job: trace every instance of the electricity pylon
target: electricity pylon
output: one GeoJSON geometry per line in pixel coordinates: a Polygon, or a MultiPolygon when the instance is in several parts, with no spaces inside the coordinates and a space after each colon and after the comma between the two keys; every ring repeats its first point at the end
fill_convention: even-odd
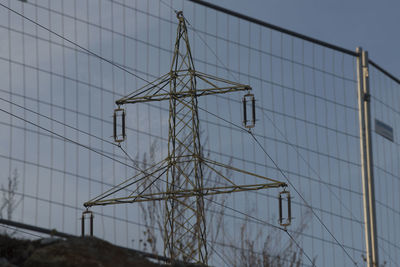
{"type": "MultiPolygon", "coordinates": [[[[196,71],[193,62],[185,19],[182,12],[178,12],[177,17],[179,21],[171,68],[168,73],[136,91],[116,101],[120,111],[120,105],[158,101],[169,101],[168,156],[164,159],[151,167],[141,171],[138,174],[85,203],[84,207],[148,201],[164,201],[164,254],[170,257],[172,261],[177,260],[192,261],[207,264],[208,258],[204,201],[206,196],[220,194],[280,187],[286,187],[285,183],[243,170],[205,158],[202,154],[199,129],[198,102],[198,97],[202,96],[252,90],[250,86],[233,82],[196,71]],[[220,168],[225,168],[241,174],[258,178],[262,182],[253,184],[238,184],[221,172],[220,168]],[[206,167],[215,175],[221,177],[224,182],[221,186],[205,187],[203,181],[203,174],[206,167]],[[166,183],[165,191],[158,188],[156,192],[148,190],[159,178],[166,183]],[[133,190],[128,188],[135,183],[147,180],[145,189],[140,192],[139,187],[133,190]],[[197,88],[200,81],[205,88],[197,88]]],[[[123,140],[126,135],[123,130],[123,140]]]]}

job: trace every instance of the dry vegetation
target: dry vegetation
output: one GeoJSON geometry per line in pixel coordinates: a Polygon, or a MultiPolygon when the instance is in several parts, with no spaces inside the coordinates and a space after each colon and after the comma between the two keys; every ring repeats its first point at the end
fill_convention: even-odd
{"type": "MultiPolygon", "coordinates": [[[[303,257],[300,249],[292,242],[287,242],[281,245],[281,236],[283,232],[276,230],[269,233],[265,240],[260,240],[263,235],[260,233],[253,234],[247,227],[248,224],[245,221],[241,227],[240,245],[232,243],[225,248],[225,256],[229,255],[229,263],[236,267],[264,267],[301,266],[303,257]],[[263,244],[260,249],[259,243],[263,244]]],[[[156,254],[160,253],[159,249],[163,242],[158,239],[164,235],[159,229],[163,229],[163,202],[157,202],[152,202],[140,203],[141,212],[146,228],[143,233],[145,237],[142,241],[144,249],[156,254]]],[[[212,207],[212,201],[206,201],[206,209],[213,212],[213,220],[208,220],[207,231],[208,246],[217,247],[216,243],[219,237],[227,232],[223,223],[224,210],[223,206],[212,207]]],[[[144,170],[156,162],[156,158],[157,144],[154,142],[151,146],[149,153],[142,156],[142,166],[138,166],[144,170]]],[[[216,185],[221,182],[209,172],[204,172],[205,182],[210,186],[216,185]]],[[[306,227],[306,223],[302,222],[294,231],[297,234],[293,237],[299,241],[299,235],[306,227]]],[[[150,190],[153,190],[165,187],[164,183],[157,181],[150,190]]],[[[222,196],[216,201],[222,204],[225,204],[226,197],[222,196]]],[[[209,249],[210,256],[216,251],[209,249]]],[[[146,188],[148,184],[143,184],[140,188],[146,188]]],[[[139,161],[138,154],[135,161],[139,161]]],[[[229,176],[229,170],[225,175],[229,176]]],[[[309,216],[302,216],[306,218],[309,216]]]]}

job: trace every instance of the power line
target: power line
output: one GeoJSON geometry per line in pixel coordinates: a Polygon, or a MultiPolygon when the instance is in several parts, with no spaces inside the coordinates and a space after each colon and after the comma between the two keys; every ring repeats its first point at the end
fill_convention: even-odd
{"type": "Polygon", "coordinates": [[[284,231],[306,257],[310,262],[313,265],[311,266],[315,266],[314,262],[311,258],[298,243],[299,242],[296,242],[292,235],[291,235],[287,229],[280,227],[264,221],[260,219],[248,214],[235,209],[225,205],[217,202],[211,199],[205,198],[207,200],[224,208],[228,209],[245,216],[250,219],[263,225],[269,226],[279,230],[284,231]]]}
{"type": "MultiPolygon", "coordinates": [[[[294,186],[293,185],[284,174],[277,164],[273,160],[258,141],[251,131],[246,129],[231,122],[228,123],[230,123],[236,127],[237,127],[242,130],[251,134],[251,136],[255,139],[257,143],[271,160],[279,171],[283,174],[286,179],[291,185],[293,188],[294,186]]],[[[207,48],[211,50],[217,60],[223,64],[225,69],[233,76],[233,75],[229,70],[223,63],[219,58],[217,54],[216,54],[202,37],[194,30],[194,31],[200,38],[207,47],[207,48]]],[[[303,200],[307,205],[312,210],[314,214],[320,221],[323,225],[323,223],[316,214],[313,209],[305,200],[300,194],[297,190],[298,189],[294,188],[296,192],[300,195],[303,200]]],[[[327,228],[325,225],[324,226],[332,236],[335,240],[344,250],[348,256],[352,259],[345,249],[327,228]]],[[[304,251],[299,245],[296,241],[295,243],[313,265],[313,261],[311,259],[304,251]]],[[[221,117],[207,110],[200,107],[197,107],[200,109],[207,112],[208,113],[221,119],[221,117]]],[[[176,13],[177,12],[172,6],[167,4],[162,0],[160,0],[162,3],[171,9],[176,13]]],[[[185,17],[185,21],[193,28],[188,20],[185,17]]],[[[294,238],[289,234],[288,234],[290,238],[294,241],[294,238]]],[[[287,233],[286,229],[281,229],[283,228],[277,227],[282,230],[283,230],[287,233]]],[[[224,121],[228,122],[227,120],[223,119],[224,121]]],[[[352,261],[357,265],[353,259],[352,261]]]]}
{"type": "Polygon", "coordinates": [[[356,266],[358,266],[357,262],[353,259],[344,247],[336,238],[333,234],[323,222],[319,217],[314,210],[314,208],[310,205],[308,203],[305,199],[289,180],[288,178],[264,148],[253,133],[245,128],[241,126],[227,120],[207,110],[200,107],[197,107],[203,111],[208,113],[240,129],[245,132],[249,133],[251,136],[253,138],[263,151],[273,163],[278,170],[284,177],[288,182],[294,189],[296,192],[301,198],[308,208],[310,208],[312,212],[314,215],[339,246],[343,249],[345,253],[352,261],[356,266]]]}
{"type": "MultiPolygon", "coordinates": [[[[56,236],[62,238],[74,238],[78,237],[78,236],[70,234],[63,232],[56,231],[55,229],[49,229],[37,226],[27,224],[10,220],[2,219],[0,219],[0,225],[5,227],[9,226],[14,227],[16,231],[23,232],[21,228],[29,231],[33,231],[37,233],[40,233],[52,236],[56,236]]],[[[170,259],[164,256],[159,255],[152,253],[142,251],[130,248],[122,247],[125,249],[127,249],[143,256],[146,258],[149,258],[157,260],[166,262],[170,262],[170,259]]],[[[42,238],[44,237],[37,235],[28,232],[24,232],[24,233],[42,238]]]]}
{"type": "MultiPolygon", "coordinates": [[[[29,121],[19,116],[0,108],[0,112],[1,111],[10,115],[11,116],[21,120],[25,122],[35,126],[41,129],[57,136],[67,141],[83,147],[96,153],[102,156],[117,162],[126,166],[134,169],[139,172],[146,173],[146,171],[145,170],[141,170],[140,167],[136,167],[131,165],[129,165],[110,156],[104,154],[94,149],[89,146],[85,145],[73,140],[52,131],[46,128],[29,121]]],[[[147,177],[143,176],[145,177],[140,178],[129,184],[124,186],[121,190],[127,188],[125,187],[130,186],[141,181],[145,179],[147,177]]],[[[161,174],[158,178],[157,176],[156,179],[145,188],[143,189],[142,193],[157,180],[160,180],[166,183],[167,183],[165,180],[161,179],[161,174]]],[[[221,259],[226,263],[225,261],[219,253],[211,246],[210,246],[221,259]]],[[[124,153],[127,154],[125,150],[120,146],[116,145],[121,148],[124,153]]],[[[130,156],[128,157],[132,160],[133,160],[130,156]]],[[[102,193],[106,195],[107,192],[102,193]]],[[[150,175],[154,177],[155,176],[150,174],[150,175]]]]}
{"type": "MultiPolygon", "coordinates": [[[[1,3],[0,5],[7,9],[11,12],[16,14],[22,17],[41,28],[74,45],[86,52],[120,69],[121,70],[126,72],[136,77],[149,84],[155,85],[154,84],[141,77],[134,73],[124,68],[110,60],[107,59],[89,50],[57,33],[38,23],[20,13],[1,3]]],[[[84,145],[56,133],[52,132],[55,135],[65,139],[71,142],[84,147],[93,150],[89,146],[84,145]]],[[[9,114],[10,115],[20,119],[28,123],[34,124],[25,119],[11,113],[2,109],[0,110],[9,114]]],[[[52,131],[38,125],[36,126],[42,129],[50,132],[52,131]]],[[[118,160],[116,161],[126,166],[130,166],[118,160]]],[[[106,158],[112,159],[111,157],[104,155],[106,158]]],[[[96,150],[93,151],[100,154],[102,154],[96,150]]],[[[166,89],[161,88],[162,91],[166,89]]],[[[129,167],[136,169],[132,166],[129,167]]],[[[171,6],[168,7],[172,8],[171,6]]]]}
{"type": "Polygon", "coordinates": [[[269,154],[268,154],[264,148],[258,140],[254,135],[253,133],[249,132],[256,142],[260,147],[273,163],[277,168],[282,175],[283,175],[290,185],[296,192],[301,198],[308,208],[309,208],[320,223],[331,236],[335,241],[343,250],[347,256],[351,259],[356,266],[358,266],[357,262],[353,259],[344,247],[336,238],[326,225],[324,224],[322,220],[316,213],[312,207],[305,199],[291,182],[281,169],[279,167],[269,154]]]}
{"type": "MultiPolygon", "coordinates": [[[[134,169],[140,172],[146,172],[145,170],[141,170],[140,167],[135,167],[130,165],[126,165],[125,163],[104,154],[100,152],[89,146],[82,144],[78,142],[56,133],[46,128],[29,121],[23,118],[5,110],[0,108],[0,111],[4,112],[12,116],[25,122],[40,128],[41,129],[57,136],[67,141],[83,147],[109,159],[125,165],[134,169]]],[[[269,223],[261,220],[255,217],[225,205],[217,202],[211,199],[205,198],[206,200],[211,201],[216,204],[245,216],[264,225],[267,225],[274,228],[282,230],[288,233],[287,230],[269,223]]],[[[296,243],[296,244],[302,252],[310,261],[313,265],[313,262],[303,249],[296,243]]],[[[168,182],[160,178],[161,176],[155,178],[165,183],[169,183],[168,182]]],[[[131,185],[140,181],[144,178],[134,181],[131,185]]],[[[126,151],[121,148],[124,152],[126,151]]]]}
{"type": "MultiPolygon", "coordinates": [[[[92,151],[102,156],[112,160],[118,163],[130,168],[143,173],[147,173],[138,167],[133,166],[105,154],[87,145],[82,144],[69,138],[55,132],[37,124],[23,118],[10,112],[0,108],[0,112],[1,111],[10,115],[11,116],[23,121],[34,126],[38,127],[38,128],[48,132],[58,137],[74,144],[82,147],[92,151]]],[[[129,186],[144,180],[144,176],[143,178],[136,180],[130,184],[129,185],[129,186]]],[[[134,178],[136,176],[134,176],[127,180],[128,181],[134,178]]],[[[127,187],[126,185],[123,189],[127,187]]]]}
{"type": "MultiPolygon", "coordinates": [[[[88,177],[81,176],[77,175],[79,176],[79,178],[92,181],[97,182],[97,181],[92,179],[88,177]]],[[[41,165],[38,166],[42,168],[50,169],[51,168],[41,165]]],[[[22,162],[30,164],[35,164],[30,162],[21,161],[22,162]]],[[[71,173],[66,173],[69,175],[76,175],[78,174],[71,173]]],[[[18,159],[10,158],[9,159],[20,161],[18,159]]],[[[106,185],[110,186],[114,186],[111,184],[106,183],[106,185]]],[[[231,215],[227,214],[226,215],[233,218],[231,215]]],[[[65,173],[61,170],[58,170],[62,173],[65,173]]],[[[322,240],[320,241],[328,241],[326,240],[320,239],[322,240]]],[[[269,196],[267,195],[261,194],[264,196],[269,196]]],[[[61,141],[62,139],[58,137],[61,141]]],[[[321,210],[322,212],[324,211],[322,210],[321,210]]],[[[240,219],[239,216],[238,218],[240,219]]],[[[272,227],[272,224],[271,225],[272,227]]]]}
{"type": "MultiPolygon", "coordinates": [[[[314,173],[322,182],[322,178],[320,176],[317,172],[311,165],[303,156],[294,145],[290,143],[286,136],[276,125],[270,117],[262,111],[263,113],[278,131],[280,134],[287,142],[296,152],[300,157],[314,173]]],[[[347,206],[345,206],[341,199],[337,196],[327,184],[323,184],[327,187],[331,194],[333,194],[337,200],[338,200],[342,207],[344,207],[349,213],[353,220],[358,221],[358,220],[347,206]]],[[[379,246],[389,257],[389,258],[393,263],[393,261],[390,256],[383,248],[384,247],[379,246]]],[[[362,228],[362,224],[359,224],[361,228],[362,228]]]]}
{"type": "Polygon", "coordinates": [[[357,267],[357,262],[354,260],[343,246],[336,238],[319,217],[314,210],[314,208],[310,205],[308,203],[305,199],[289,180],[288,178],[264,148],[253,133],[245,128],[241,126],[227,120],[217,115],[212,113],[207,110],[200,107],[197,107],[200,109],[218,118],[250,134],[263,151],[273,163],[275,166],[288,182],[294,189],[296,192],[301,198],[308,208],[310,208],[314,215],[339,246],[343,249],[345,253],[353,262],[357,267]]]}
{"type": "MultiPolygon", "coordinates": [[[[159,228],[151,226],[150,225],[141,223],[123,218],[118,217],[110,215],[94,212],[94,214],[121,221],[126,222],[140,226],[144,226],[149,227],[156,230],[160,230],[159,228]]],[[[316,238],[324,242],[335,244],[333,241],[305,234],[299,231],[289,230],[288,231],[294,234],[304,235],[311,238],[316,238]]],[[[81,211],[82,211],[82,209],[71,205],[60,202],[54,201],[52,201],[49,203],[53,204],[74,209],[81,211]]],[[[264,224],[262,220],[258,221],[255,221],[251,219],[245,219],[241,217],[230,214],[224,214],[229,217],[238,219],[251,221],[258,224],[264,224]]],[[[37,199],[41,201],[49,201],[45,199],[25,194],[25,197],[33,199],[37,199]]],[[[224,243],[218,242],[215,243],[224,246],[232,246],[234,245],[229,245],[224,243]]],[[[353,249],[361,253],[365,253],[365,251],[358,249],[355,248],[353,249]]],[[[217,214],[217,211],[209,210],[211,212],[217,214]]],[[[22,195],[22,193],[15,193],[18,195],[22,195]]],[[[229,209],[228,205],[227,207],[226,205],[227,209],[229,209]]],[[[0,191],[5,191],[3,190],[0,189],[0,191]]],[[[234,247],[237,248],[238,250],[238,247],[234,247]]]]}
{"type": "MultiPolygon", "coordinates": [[[[37,124],[32,122],[12,113],[0,108],[0,111],[4,111],[3,112],[8,114],[11,116],[21,120],[27,123],[37,127],[52,134],[57,136],[58,137],[74,144],[82,147],[92,151],[102,156],[112,160],[137,171],[146,174],[146,170],[142,170],[137,166],[129,165],[126,163],[105,154],[87,145],[82,144],[69,138],[55,132],[37,124]]],[[[145,177],[136,180],[120,189],[121,190],[126,188],[127,187],[137,183],[145,179],[145,177]]],[[[126,154],[127,154],[125,150],[120,146],[116,145],[116,146],[120,147],[122,151],[126,154]]],[[[124,182],[124,183],[136,177],[137,176],[134,176],[129,179],[124,182]]],[[[135,162],[130,156],[129,158],[134,162],[132,163],[137,164],[136,160],[135,162]]],[[[100,139],[102,138],[97,137],[100,139]]],[[[103,193],[104,194],[107,192],[103,193]]]]}
{"type": "Polygon", "coordinates": [[[38,112],[23,106],[16,103],[0,97],[0,100],[4,101],[8,103],[18,107],[35,114],[42,117],[60,124],[69,128],[80,132],[104,142],[105,142],[114,146],[118,146],[118,145],[110,141],[109,141],[97,136],[82,130],[58,120],[46,115],[42,114],[38,112]]]}
{"type": "Polygon", "coordinates": [[[152,84],[146,80],[133,72],[128,70],[127,69],[104,57],[95,53],[88,49],[74,42],[52,30],[33,20],[20,13],[5,5],[1,3],[0,2],[0,6],[19,16],[36,25],[44,30],[49,32],[50,33],[75,46],[79,48],[87,53],[96,57],[108,63],[125,72],[147,83],[152,84]]]}
{"type": "MultiPolygon", "coordinates": [[[[76,46],[89,54],[95,56],[104,61],[109,63],[123,71],[128,73],[149,84],[153,84],[143,78],[132,72],[109,60],[91,51],[53,31],[34,21],[28,18],[22,14],[0,3],[1,6],[33,23],[41,28],[46,30],[60,38],[76,46]]],[[[262,146],[254,135],[254,134],[239,126],[243,130],[251,134],[251,135],[257,143],[263,150],[265,154],[269,157],[276,167],[288,181],[295,190],[300,196],[306,204],[312,211],[313,213],[328,232],[334,239],[343,249],[347,255],[351,258],[356,265],[357,264],[351,257],[344,248],[333,235],[322,221],[317,215],[313,209],[305,200],[302,196],[289,180],[283,172],[262,146]]],[[[78,144],[88,149],[90,149],[97,153],[100,153],[97,151],[92,149],[88,146],[83,145],[79,143],[53,132],[56,135],[69,141],[73,143],[78,144]]],[[[30,123],[30,122],[22,118],[8,112],[4,110],[0,109],[0,110],[9,114],[25,121],[26,122],[30,123]]],[[[129,166],[129,165],[123,163],[123,162],[116,160],[120,163],[124,165],[129,166]]],[[[48,131],[50,131],[38,125],[36,126],[48,131]]],[[[210,114],[219,117],[219,116],[207,111],[210,114]]],[[[231,123],[237,127],[239,127],[235,124],[231,123]]],[[[111,157],[103,155],[111,159],[111,157]]],[[[201,38],[204,43],[206,42],[201,38]]],[[[209,49],[211,48],[206,44],[209,49]]],[[[135,169],[134,167],[130,166],[130,167],[135,169]]],[[[205,109],[199,108],[203,110],[205,109]]],[[[171,6],[168,7],[172,8],[171,6]]]]}
{"type": "MultiPolygon", "coordinates": [[[[128,153],[124,150],[123,151],[127,157],[128,157],[132,160],[133,160],[128,153]]],[[[87,180],[92,180],[92,179],[84,177],[79,177],[87,180]]],[[[109,186],[113,186],[112,184],[104,183],[109,186]]],[[[58,137],[56,137],[60,140],[64,140],[62,138],[58,137]]],[[[106,153],[108,153],[102,150],[100,150],[101,152],[106,153]]],[[[135,164],[139,163],[137,162],[139,161],[134,161],[135,164]]],[[[71,175],[75,175],[76,174],[68,173],[71,175]]],[[[268,195],[261,194],[261,195],[268,196],[268,195]]],[[[60,171],[63,173],[64,173],[61,169],[60,171]]],[[[42,166],[40,167],[44,167],[46,166],[42,166]]],[[[24,129],[22,128],[21,128],[22,130],[24,129]]],[[[10,126],[12,125],[7,125],[10,126]]],[[[50,136],[52,135],[47,135],[50,136]]],[[[123,149],[122,147],[121,149],[123,149]]],[[[31,162],[30,164],[32,164],[31,162]]]]}
{"type": "MultiPolygon", "coordinates": [[[[311,209],[313,213],[322,224],[322,221],[316,214],[312,207],[307,203],[303,197],[297,190],[284,174],[283,172],[274,161],[262,146],[260,142],[258,141],[253,133],[245,128],[234,124],[208,111],[209,110],[202,109],[202,110],[227,122],[233,125],[246,132],[250,133],[257,143],[267,155],[276,167],[282,174],[295,190],[299,195],[307,206],[311,209]]],[[[283,138],[285,139],[287,144],[291,146],[312,171],[316,174],[320,181],[323,179],[320,176],[311,165],[308,161],[306,161],[302,155],[294,145],[293,145],[276,125],[270,117],[266,114],[264,109],[260,108],[264,114],[278,131],[283,138]]],[[[191,28],[198,36],[203,42],[206,46],[223,66],[223,69],[227,70],[230,75],[236,80],[237,80],[230,71],[218,57],[217,55],[197,31],[190,23],[186,18],[185,19],[191,27],[191,28]]],[[[342,206],[348,211],[353,219],[357,220],[350,209],[346,206],[344,204],[341,200],[332,190],[328,185],[324,184],[328,189],[332,193],[342,206]]],[[[397,83],[400,83],[398,79],[397,79],[392,75],[377,65],[375,64],[371,64],[375,67],[397,83]]],[[[327,225],[323,224],[324,227],[337,243],[337,240],[326,226],[327,225]]],[[[342,247],[346,254],[350,256],[346,251],[344,247],[342,247]]],[[[356,265],[358,264],[352,259],[356,265]]]]}
{"type": "Polygon", "coordinates": [[[343,246],[336,238],[319,217],[314,210],[314,208],[310,205],[308,203],[305,199],[300,193],[294,186],[287,177],[277,164],[268,153],[252,132],[241,126],[227,120],[207,110],[200,107],[197,107],[200,109],[234,126],[240,129],[245,132],[249,133],[251,136],[253,138],[263,151],[273,163],[278,170],[284,177],[288,182],[294,189],[296,192],[301,198],[308,208],[310,208],[312,212],[314,215],[339,246],[343,249],[345,253],[352,261],[357,267],[358,263],[354,260],[343,246]]]}
{"type": "MultiPolygon", "coordinates": [[[[256,164],[258,164],[256,162],[252,161],[247,161],[247,160],[234,157],[232,157],[233,159],[244,160],[249,163],[256,164]]],[[[348,190],[347,188],[337,187],[340,189],[346,190],[352,193],[360,194],[359,193],[359,192],[348,190]]],[[[226,154],[222,154],[215,151],[210,150],[206,150],[213,153],[216,153],[223,156],[229,156],[226,154]]],[[[91,135],[97,139],[107,142],[108,140],[103,139],[97,136],[91,135]]],[[[86,134],[88,133],[86,132],[76,128],[76,130],[86,134]]],[[[331,186],[331,184],[328,184],[320,180],[321,182],[327,186],[331,186]]],[[[302,177],[308,179],[312,178],[311,177],[299,175],[302,177]]],[[[89,118],[92,118],[96,119],[101,120],[101,119],[94,117],[89,116],[89,118]]],[[[282,143],[286,144],[291,145],[291,143],[285,142],[282,143]]],[[[51,116],[47,118],[50,120],[52,120],[51,116]]],[[[280,140],[270,139],[273,141],[278,141],[280,140]]],[[[56,121],[64,125],[62,122],[55,120],[56,121]]],[[[285,172],[287,173],[289,172],[290,174],[290,171],[286,170],[285,172]]],[[[11,126],[11,124],[3,124],[6,125],[11,126]]],[[[215,125],[222,126],[224,125],[217,124],[215,125]]],[[[18,94],[11,94],[19,96],[18,94]]],[[[70,125],[64,124],[68,127],[70,125]]],[[[205,110],[203,111],[207,112],[209,111],[205,110]]],[[[17,126],[12,126],[15,127],[20,128],[17,126]]],[[[24,129],[22,126],[20,129],[24,129]]],[[[322,155],[326,156],[328,155],[323,154],[322,155]]],[[[351,165],[351,161],[346,163],[350,163],[351,165]]],[[[34,99],[29,98],[29,99],[34,100],[34,99]]],[[[42,102],[45,104],[48,104],[44,102],[42,102]]],[[[25,108],[21,106],[19,106],[22,108],[25,108]]],[[[110,143],[114,145],[116,144],[112,143],[110,143]]],[[[316,153],[315,151],[311,151],[311,152],[315,152],[316,153]]],[[[46,117],[45,115],[42,116],[46,117]]],[[[40,116],[42,115],[41,113],[40,116]]],[[[222,117],[221,120],[223,119],[222,117]]]]}
{"type": "MultiPolygon", "coordinates": [[[[345,253],[353,262],[357,267],[357,262],[354,260],[343,246],[336,238],[333,234],[323,222],[319,217],[311,206],[294,186],[278,165],[272,158],[261,144],[253,133],[249,130],[232,122],[226,121],[228,120],[222,119],[226,122],[228,122],[238,128],[250,134],[263,151],[273,163],[275,166],[279,171],[285,178],[291,186],[301,198],[308,208],[312,209],[311,210],[314,215],[323,226],[327,232],[328,232],[338,245],[342,248],[345,253]]],[[[212,51],[214,55],[218,60],[220,62],[223,64],[216,54],[200,35],[198,33],[198,35],[205,45],[212,51]]],[[[228,68],[224,65],[224,68],[230,73],[233,78],[235,78],[228,68]]],[[[206,112],[221,119],[221,117],[214,114],[208,111],[206,112]]],[[[205,111],[205,108],[201,110],[205,111]]],[[[273,127],[276,127],[275,123],[273,127]]],[[[191,24],[188,21],[189,25],[191,24]]]]}
{"type": "Polygon", "coordinates": [[[14,227],[16,228],[8,226],[4,224],[1,224],[1,226],[12,230],[15,231],[29,235],[40,238],[42,238],[44,237],[36,234],[35,234],[22,230],[18,229],[20,228],[14,227]]]}
{"type": "MultiPolygon", "coordinates": [[[[188,0],[198,4],[221,12],[256,24],[279,32],[284,33],[297,38],[335,50],[351,56],[355,57],[359,56],[358,53],[339,46],[328,43],[324,41],[313,38],[290,30],[262,21],[228,9],[222,7],[202,0],[188,0]]],[[[383,73],[388,77],[398,84],[400,84],[400,79],[396,77],[388,71],[370,59],[369,58],[369,63],[375,67],[383,73]]]]}
{"type": "MultiPolygon", "coordinates": [[[[275,166],[288,182],[294,189],[296,192],[301,198],[306,205],[308,207],[309,207],[314,215],[323,226],[327,232],[328,232],[338,245],[343,249],[345,253],[353,262],[357,267],[357,262],[354,260],[343,246],[336,238],[333,234],[323,222],[319,217],[311,206],[294,186],[278,165],[272,158],[265,149],[255,136],[250,130],[244,128],[244,127],[236,125],[235,123],[227,121],[228,120],[222,119],[226,122],[228,122],[232,125],[250,134],[263,151],[273,163],[275,166]]],[[[198,35],[205,45],[206,45],[208,49],[210,49],[219,62],[223,64],[224,68],[225,69],[229,72],[234,79],[237,80],[230,71],[219,58],[218,56],[202,37],[196,32],[195,28],[194,30],[196,34],[197,33],[198,35]]],[[[206,112],[210,114],[217,117],[220,119],[222,118],[208,111],[206,112]]],[[[194,28],[190,23],[189,21],[188,23],[191,27],[192,28],[194,28]]],[[[272,125],[276,128],[277,128],[275,124],[272,125]]],[[[185,20],[187,21],[186,17],[185,20]]],[[[201,110],[205,111],[204,109],[201,110]]]]}
{"type": "MultiPolygon", "coordinates": [[[[109,141],[95,135],[87,133],[86,131],[81,130],[77,128],[64,123],[58,120],[52,118],[25,107],[0,97],[0,100],[2,100],[33,113],[39,116],[41,116],[54,121],[65,126],[75,130],[91,136],[97,139],[108,143],[115,146],[118,146],[122,151],[134,164],[138,165],[139,160],[134,160],[125,149],[121,146],[109,141]]],[[[63,138],[57,137],[59,140],[63,140],[63,138]]],[[[97,150],[106,153],[108,152],[101,150],[97,150]]]]}
{"type": "MultiPolygon", "coordinates": [[[[356,53],[351,51],[322,41],[290,31],[268,23],[260,21],[233,11],[223,8],[201,0],[188,0],[199,4],[222,12],[260,25],[272,29],[297,37],[301,39],[309,41],[353,56],[360,56],[356,53]]],[[[398,84],[400,84],[400,80],[377,64],[370,60],[371,65],[372,65],[383,73],[398,84]]],[[[318,177],[321,180],[320,176],[316,172],[311,166],[303,157],[295,147],[291,144],[290,144],[285,135],[277,128],[272,120],[266,115],[269,120],[274,124],[274,126],[287,141],[296,151],[309,167],[318,177]]],[[[340,203],[350,214],[354,219],[354,216],[351,211],[347,208],[333,191],[328,187],[331,193],[338,199],[340,203]]],[[[208,48],[213,52],[214,56],[217,56],[207,43],[199,36],[208,48]]],[[[225,67],[225,68],[229,73],[229,69],[225,67]]]]}
{"type": "Polygon", "coordinates": [[[27,123],[37,127],[54,135],[58,136],[58,137],[66,140],[79,146],[81,146],[94,152],[107,158],[115,161],[121,164],[131,168],[135,169],[134,167],[112,157],[102,153],[97,150],[86,145],[80,143],[69,138],[57,133],[46,128],[30,121],[17,115],[13,114],[10,112],[0,108],[0,112],[1,111],[10,115],[11,116],[21,120],[27,123]]]}

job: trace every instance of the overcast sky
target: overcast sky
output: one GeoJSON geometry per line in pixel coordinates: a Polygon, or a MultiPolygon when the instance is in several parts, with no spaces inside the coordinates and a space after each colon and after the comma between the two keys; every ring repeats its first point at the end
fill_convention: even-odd
{"type": "MultiPolygon", "coordinates": [[[[202,135],[207,141],[202,144],[212,159],[277,179],[285,180],[262,148],[267,152],[320,215],[322,220],[358,262],[364,254],[357,101],[354,58],[299,42],[296,38],[280,38],[279,33],[208,10],[183,0],[172,0],[170,5],[177,9],[182,7],[188,20],[201,34],[197,35],[190,28],[190,40],[197,70],[228,79],[235,79],[252,85],[258,102],[258,121],[254,133],[263,141],[260,148],[249,135],[204,112],[200,113],[202,135]]],[[[88,146],[131,164],[122,152],[107,142],[96,139],[91,134],[112,142],[111,118],[115,100],[143,85],[142,81],[82,51],[2,8],[0,12],[0,71],[4,78],[0,83],[0,95],[4,109],[85,146],[77,146],[19,119],[0,112],[0,167],[6,170],[0,178],[0,184],[5,184],[8,173],[17,168],[22,179],[18,194],[24,197],[13,219],[27,223],[71,233],[79,234],[79,220],[84,202],[135,173],[127,166],[88,150],[88,146]],[[44,118],[15,106],[10,101],[48,116],[44,118]],[[75,127],[74,131],[49,119],[49,117],[75,127]]],[[[4,4],[88,49],[118,64],[145,79],[151,80],[169,70],[177,22],[175,13],[157,0],[82,1],[30,0],[24,4],[15,0],[0,0],[4,4]]],[[[352,1],[272,1],[206,0],[213,3],[259,19],[354,51],[358,45],[369,51],[371,59],[399,78],[400,71],[396,64],[400,59],[400,39],[397,28],[399,3],[392,2],[352,1]]],[[[382,170],[376,174],[385,182],[376,184],[380,240],[380,249],[388,251],[380,259],[397,258],[400,234],[395,231],[400,222],[398,193],[400,170],[397,165],[400,155],[392,156],[399,149],[392,149],[393,144],[374,135],[374,144],[380,144],[376,164],[382,170]]],[[[144,105],[127,108],[127,131],[126,151],[133,157],[143,158],[155,140],[163,156],[167,150],[167,113],[164,106],[144,105]]],[[[292,229],[303,223],[309,223],[304,236],[299,237],[305,250],[321,266],[348,265],[351,261],[315,217],[308,216],[306,206],[296,194],[293,206],[294,221],[292,229]],[[303,215],[311,221],[302,220],[303,215]]],[[[133,241],[143,237],[144,219],[138,215],[139,205],[123,206],[102,208],[96,207],[95,235],[121,245],[142,249],[133,241]]],[[[388,87],[383,77],[373,73],[371,81],[373,104],[372,116],[394,126],[395,139],[399,139],[400,127],[398,99],[400,93],[396,84],[388,87]]],[[[226,204],[247,212],[268,223],[277,224],[277,191],[270,190],[262,195],[242,195],[226,200],[226,204]]],[[[199,106],[235,124],[241,124],[240,94],[231,98],[215,97],[201,98],[199,106]]],[[[240,222],[230,210],[224,222],[228,230],[221,237],[221,245],[240,239],[240,222]]],[[[265,225],[252,222],[254,235],[267,232],[265,225]]],[[[243,177],[233,177],[241,182],[248,183],[243,177]]]]}
{"type": "Polygon", "coordinates": [[[400,31],[399,27],[400,23],[400,1],[392,0],[382,1],[362,0],[344,1],[346,0],[328,1],[306,0],[272,0],[268,1],[258,0],[247,1],[233,0],[210,1],[210,2],[279,26],[353,50],[358,46],[362,46],[364,49],[369,51],[370,58],[378,64],[396,76],[400,78],[400,70],[399,66],[400,58],[400,31]]]}

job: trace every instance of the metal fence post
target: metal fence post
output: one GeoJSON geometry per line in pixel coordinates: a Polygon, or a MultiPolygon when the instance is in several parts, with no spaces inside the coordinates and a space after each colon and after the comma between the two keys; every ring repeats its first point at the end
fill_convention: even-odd
{"type": "Polygon", "coordinates": [[[368,53],[361,48],[357,47],[357,54],[358,52],[357,61],[358,87],[359,126],[360,128],[360,143],[361,161],[362,175],[363,197],[364,211],[365,231],[365,235],[367,258],[367,267],[375,267],[379,265],[378,254],[378,250],[376,224],[375,202],[374,185],[373,164],[373,160],[371,136],[370,94],[369,89],[369,78],[368,53]]]}

